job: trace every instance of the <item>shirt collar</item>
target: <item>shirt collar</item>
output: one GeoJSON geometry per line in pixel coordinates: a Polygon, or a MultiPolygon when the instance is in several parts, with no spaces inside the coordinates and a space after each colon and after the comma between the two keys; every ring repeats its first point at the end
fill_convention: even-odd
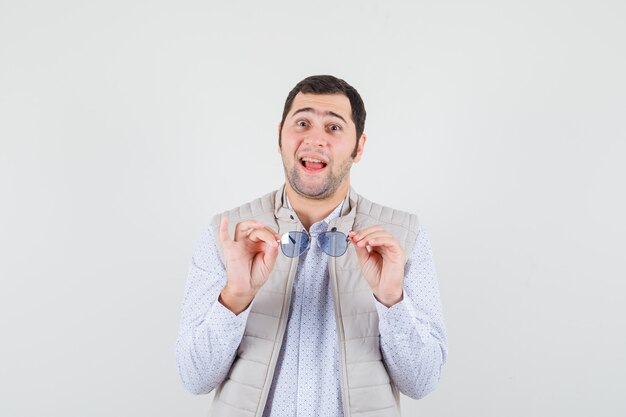
{"type": "MultiPolygon", "coordinates": [[[[322,221],[328,224],[334,219],[340,217],[342,210],[343,206],[347,199],[345,197],[334,210],[324,219],[322,221]]],[[[287,206],[290,210],[294,210],[293,209],[290,203],[287,195],[285,190],[285,195],[284,195],[287,206]]]]}

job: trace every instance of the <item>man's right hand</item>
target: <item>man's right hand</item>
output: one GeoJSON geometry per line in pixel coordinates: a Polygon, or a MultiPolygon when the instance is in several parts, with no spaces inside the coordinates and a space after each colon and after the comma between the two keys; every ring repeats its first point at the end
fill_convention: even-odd
{"type": "Polygon", "coordinates": [[[220,224],[220,240],[224,251],[226,262],[227,284],[220,294],[219,301],[233,313],[238,314],[246,309],[267,279],[274,266],[278,253],[278,245],[277,241],[280,237],[275,231],[260,222],[251,220],[238,223],[235,229],[234,239],[230,239],[228,232],[228,218],[224,217],[220,224]]]}

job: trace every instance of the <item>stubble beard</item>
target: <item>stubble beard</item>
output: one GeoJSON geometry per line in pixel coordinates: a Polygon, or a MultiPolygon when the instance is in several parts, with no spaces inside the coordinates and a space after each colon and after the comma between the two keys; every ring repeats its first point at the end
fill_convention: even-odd
{"type": "Polygon", "coordinates": [[[288,181],[293,190],[300,195],[307,198],[321,200],[332,197],[344,181],[349,174],[352,163],[353,157],[349,157],[340,165],[338,173],[334,175],[329,166],[325,167],[329,170],[324,181],[318,184],[312,184],[308,183],[302,178],[301,173],[297,168],[299,161],[295,161],[291,169],[284,165],[285,173],[288,181]]]}

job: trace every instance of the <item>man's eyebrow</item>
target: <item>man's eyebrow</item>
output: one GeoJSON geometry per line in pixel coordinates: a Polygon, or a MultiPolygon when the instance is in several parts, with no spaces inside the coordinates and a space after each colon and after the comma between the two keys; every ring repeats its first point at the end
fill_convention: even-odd
{"type": "MultiPolygon", "coordinates": [[[[291,117],[293,118],[296,114],[303,112],[309,112],[318,113],[317,111],[310,107],[307,107],[299,109],[293,113],[291,117]]],[[[340,119],[345,123],[347,124],[347,121],[340,115],[334,112],[330,111],[326,111],[322,114],[324,115],[328,115],[336,117],[340,119]]]]}

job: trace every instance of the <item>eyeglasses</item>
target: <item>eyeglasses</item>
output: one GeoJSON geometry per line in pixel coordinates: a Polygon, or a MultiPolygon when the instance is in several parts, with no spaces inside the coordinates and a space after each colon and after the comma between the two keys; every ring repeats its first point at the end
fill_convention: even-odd
{"type": "Polygon", "coordinates": [[[322,251],[330,256],[337,257],[342,256],[346,251],[350,242],[348,237],[343,233],[338,231],[334,228],[328,231],[315,235],[310,235],[306,232],[293,231],[283,234],[280,239],[281,249],[284,254],[288,257],[294,258],[299,256],[310,248],[311,240],[315,236],[318,245],[322,251]]]}

